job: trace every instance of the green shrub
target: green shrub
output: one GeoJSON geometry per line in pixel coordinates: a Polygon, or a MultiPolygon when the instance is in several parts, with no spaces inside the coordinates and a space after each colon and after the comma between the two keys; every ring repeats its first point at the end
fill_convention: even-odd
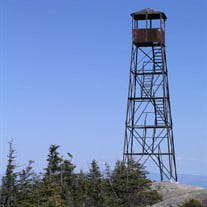
{"type": "Polygon", "coordinates": [[[193,199],[191,199],[189,200],[184,202],[180,205],[177,207],[202,207],[201,203],[197,200],[193,199]]]}

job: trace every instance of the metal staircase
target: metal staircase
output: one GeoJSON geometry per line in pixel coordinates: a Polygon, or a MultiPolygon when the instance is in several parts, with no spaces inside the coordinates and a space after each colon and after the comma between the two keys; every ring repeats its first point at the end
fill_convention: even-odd
{"type": "Polygon", "coordinates": [[[142,80],[142,84],[141,97],[151,97],[152,93],[153,79],[153,75],[151,74],[143,74],[142,80]]]}
{"type": "Polygon", "coordinates": [[[159,126],[162,125],[166,124],[165,123],[165,119],[164,108],[164,101],[163,99],[159,99],[155,101],[155,124],[159,126]]]}
{"type": "Polygon", "coordinates": [[[154,72],[162,72],[163,65],[161,64],[163,64],[163,60],[162,47],[152,47],[153,58],[154,66],[154,72]]]}
{"type": "MultiPolygon", "coordinates": [[[[160,47],[152,47],[153,58],[154,66],[154,72],[162,74],[163,70],[163,56],[162,47],[158,46],[160,47]]],[[[158,99],[154,102],[155,112],[155,124],[159,126],[165,124],[164,104],[164,99],[158,99]]]]}

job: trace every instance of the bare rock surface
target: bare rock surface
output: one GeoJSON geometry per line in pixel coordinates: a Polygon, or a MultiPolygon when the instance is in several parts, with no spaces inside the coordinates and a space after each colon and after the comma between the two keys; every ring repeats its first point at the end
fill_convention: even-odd
{"type": "Polygon", "coordinates": [[[160,202],[156,204],[152,205],[152,207],[176,207],[180,204],[186,200],[193,199],[200,200],[198,201],[206,200],[207,198],[207,189],[200,187],[195,187],[187,185],[180,184],[167,182],[154,182],[152,185],[152,189],[156,190],[162,195],[163,201],[160,202]]]}

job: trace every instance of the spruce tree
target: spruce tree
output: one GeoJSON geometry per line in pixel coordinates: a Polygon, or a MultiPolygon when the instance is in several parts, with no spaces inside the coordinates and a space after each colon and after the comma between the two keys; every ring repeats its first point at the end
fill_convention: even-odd
{"type": "MultiPolygon", "coordinates": [[[[145,206],[149,204],[153,204],[153,202],[151,202],[151,198],[153,198],[153,192],[150,191],[151,182],[146,176],[147,173],[141,165],[133,160],[130,160],[127,167],[127,177],[126,190],[128,194],[127,196],[126,194],[126,200],[127,198],[130,207],[139,206],[145,206]]],[[[156,198],[159,200],[160,197],[156,198]]]]}
{"type": "Polygon", "coordinates": [[[73,207],[86,207],[89,202],[88,199],[89,201],[87,194],[87,177],[83,172],[81,169],[80,173],[74,175],[74,183],[75,181],[73,188],[73,207]]]}
{"type": "Polygon", "coordinates": [[[58,153],[59,145],[50,145],[47,161],[47,166],[44,173],[36,174],[32,168],[32,161],[29,162],[25,169],[21,170],[20,172],[16,172],[15,159],[15,150],[13,149],[12,142],[9,143],[8,163],[5,175],[2,180],[2,185],[0,191],[0,207],[142,207],[150,205],[160,200],[160,196],[157,192],[150,189],[151,181],[147,179],[146,174],[147,173],[141,165],[131,159],[127,165],[121,161],[117,162],[113,170],[107,165],[106,166],[104,177],[101,173],[97,162],[93,160],[88,173],[83,173],[83,170],[78,173],[74,173],[75,166],[72,162],[72,155],[68,153],[69,158],[65,159],[58,153]]]}
{"type": "Polygon", "coordinates": [[[111,181],[111,185],[114,191],[116,192],[117,198],[114,199],[114,203],[121,207],[140,207],[150,205],[159,201],[161,198],[157,192],[155,191],[151,191],[150,187],[151,185],[151,181],[147,179],[146,174],[146,172],[140,164],[132,160],[130,160],[127,166],[123,161],[118,161],[115,166],[113,173],[112,171],[111,181]]]}
{"type": "Polygon", "coordinates": [[[36,197],[34,193],[34,184],[35,186],[34,179],[35,173],[32,168],[33,161],[30,160],[27,166],[27,167],[17,174],[18,175],[17,186],[16,206],[19,207],[29,207],[34,205],[36,200],[36,197]]]}
{"type": "Polygon", "coordinates": [[[62,195],[61,176],[61,164],[63,160],[60,156],[58,151],[59,145],[51,145],[49,149],[49,152],[47,160],[47,168],[45,168],[45,172],[46,171],[41,183],[40,184],[40,195],[41,193],[40,206],[43,207],[65,207],[67,202],[63,199],[62,195]]]}
{"type": "Polygon", "coordinates": [[[94,159],[91,164],[87,178],[88,178],[87,192],[88,200],[88,205],[86,206],[95,207],[102,207],[103,205],[102,185],[102,179],[100,170],[98,165],[96,161],[94,159]]]}
{"type": "Polygon", "coordinates": [[[75,179],[73,171],[74,171],[75,167],[75,165],[73,165],[71,159],[72,161],[72,155],[69,153],[68,152],[69,159],[64,159],[61,165],[61,170],[60,174],[61,180],[62,194],[63,199],[66,201],[66,205],[69,207],[70,206],[72,206],[74,198],[74,186],[75,184],[74,179],[75,179]]]}
{"type": "Polygon", "coordinates": [[[13,147],[13,141],[10,141],[9,144],[9,152],[7,158],[8,156],[8,162],[5,175],[2,179],[1,193],[0,200],[0,206],[3,207],[15,207],[16,193],[16,187],[15,189],[16,183],[16,175],[15,171],[16,167],[15,162],[15,151],[13,147]]]}
{"type": "Polygon", "coordinates": [[[49,149],[49,152],[47,160],[47,168],[45,168],[46,172],[46,176],[50,176],[48,177],[60,175],[61,166],[62,158],[60,156],[58,151],[57,151],[59,147],[59,145],[51,145],[49,149]]]}
{"type": "Polygon", "coordinates": [[[102,186],[102,192],[104,199],[104,201],[103,206],[112,207],[119,207],[119,201],[118,203],[119,198],[116,191],[115,191],[112,181],[112,173],[109,165],[106,162],[105,167],[105,175],[103,179],[102,186]]]}
{"type": "Polygon", "coordinates": [[[128,194],[127,183],[128,182],[127,179],[128,177],[127,172],[127,168],[124,162],[118,160],[113,171],[111,175],[110,181],[111,189],[112,190],[113,190],[115,195],[116,195],[112,201],[113,205],[118,207],[118,206],[122,207],[126,207],[130,206],[128,204],[127,196],[129,193],[128,194]]]}

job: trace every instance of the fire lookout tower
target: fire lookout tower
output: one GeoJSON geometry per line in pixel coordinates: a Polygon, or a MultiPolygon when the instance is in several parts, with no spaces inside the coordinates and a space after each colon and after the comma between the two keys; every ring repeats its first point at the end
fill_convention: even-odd
{"type": "Polygon", "coordinates": [[[165,44],[165,22],[167,18],[165,13],[151,9],[146,9],[132,14],[132,45],[130,69],[129,86],[128,93],[127,112],[125,126],[124,150],[123,155],[125,161],[133,159],[143,165],[150,164],[150,165],[155,164],[159,170],[161,181],[166,180],[177,181],[177,176],[174,145],[172,122],[168,82],[168,75],[166,59],[165,44]]]}

